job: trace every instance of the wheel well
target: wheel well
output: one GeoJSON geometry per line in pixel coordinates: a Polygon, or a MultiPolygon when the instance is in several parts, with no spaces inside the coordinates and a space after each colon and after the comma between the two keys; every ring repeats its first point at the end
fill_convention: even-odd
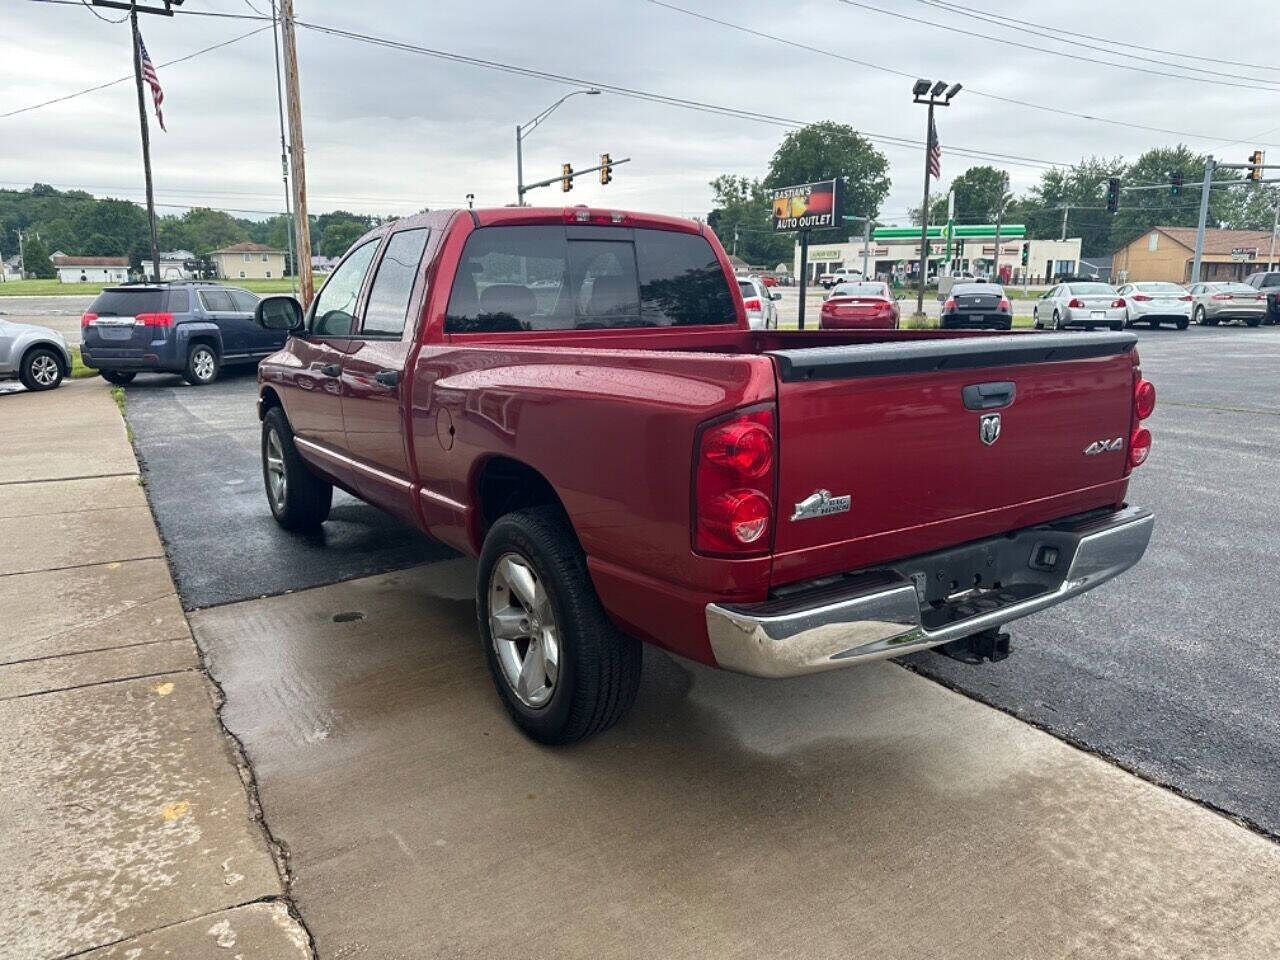
{"type": "Polygon", "coordinates": [[[259,419],[264,419],[269,410],[275,407],[282,406],[282,402],[277,392],[272,387],[268,386],[262,389],[258,405],[259,419]]]}
{"type": "Polygon", "coordinates": [[[476,530],[477,546],[481,545],[488,530],[502,515],[533,506],[554,505],[563,511],[563,504],[552,486],[541,473],[524,463],[507,457],[496,456],[487,460],[476,476],[474,490],[478,511],[476,530]]]}
{"type": "Polygon", "coordinates": [[[53,342],[41,341],[32,344],[25,349],[19,363],[19,370],[26,363],[28,358],[34,351],[42,349],[46,350],[54,355],[62,372],[63,377],[68,377],[71,373],[61,349],[53,342]]]}
{"type": "Polygon", "coordinates": [[[210,346],[216,355],[220,357],[221,351],[221,345],[217,336],[207,334],[195,334],[190,337],[188,343],[188,354],[191,348],[199,344],[204,344],[210,346]]]}

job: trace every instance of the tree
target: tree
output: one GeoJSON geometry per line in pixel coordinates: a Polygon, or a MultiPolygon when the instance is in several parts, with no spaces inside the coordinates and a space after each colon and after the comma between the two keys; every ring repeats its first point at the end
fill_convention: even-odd
{"type": "Polygon", "coordinates": [[[788,262],[792,259],[793,239],[790,234],[774,234],[771,224],[771,206],[767,192],[759,180],[735,175],[723,175],[710,182],[716,196],[716,206],[709,214],[707,222],[721,240],[726,249],[732,252],[735,228],[738,234],[737,255],[749,263],[771,267],[780,262],[788,262]]]}
{"type": "Polygon", "coordinates": [[[76,241],[71,248],[63,247],[69,253],[103,256],[129,256],[134,263],[150,257],[150,234],[147,216],[137,204],[125,200],[105,199],[81,205],[71,221],[76,241]],[[95,248],[92,252],[87,249],[90,244],[95,248]]]}
{"type": "Polygon", "coordinates": [[[1066,211],[1066,237],[1081,237],[1083,256],[1100,255],[1111,252],[1111,220],[1105,209],[1106,183],[1111,176],[1127,177],[1122,158],[1104,158],[1094,156],[1067,168],[1051,168],[1043,173],[1039,184],[1032,188],[1028,196],[1015,200],[1006,210],[1006,220],[1011,223],[1024,222],[1030,239],[1058,239],[1062,234],[1064,207],[1066,211]]]}
{"type": "MultiPolygon", "coordinates": [[[[768,173],[763,182],[765,189],[839,178],[844,180],[844,212],[849,215],[876,217],[890,187],[887,159],[851,126],[824,120],[788,133],[771,160],[768,173]]],[[[832,230],[814,231],[809,240],[814,243],[838,242],[848,237],[851,231],[842,226],[832,230]]]]}
{"type": "Polygon", "coordinates": [[[199,257],[205,257],[211,252],[248,239],[248,233],[238,221],[227,213],[207,208],[197,207],[189,210],[182,216],[182,224],[185,231],[192,251],[199,257]]]}
{"type": "Polygon", "coordinates": [[[326,257],[339,257],[367,231],[368,227],[360,221],[355,219],[332,221],[321,232],[318,246],[319,254],[326,257]]]}
{"type": "MultiPolygon", "coordinates": [[[[1122,193],[1119,211],[1114,217],[1109,236],[1110,251],[1117,250],[1156,226],[1196,226],[1198,222],[1200,193],[1199,184],[1203,181],[1204,157],[1194,153],[1182,144],[1172,148],[1156,148],[1144,153],[1126,170],[1125,183],[1133,185],[1168,185],[1170,172],[1180,172],[1183,176],[1181,195],[1173,196],[1170,189],[1122,193]]],[[[1207,226],[1217,227],[1227,219],[1239,202],[1235,195],[1241,188],[1219,189],[1210,192],[1207,226]]],[[[1238,175],[1233,171],[1220,171],[1214,179],[1235,179],[1238,175]]]]}
{"type": "Polygon", "coordinates": [[[24,238],[23,251],[24,257],[23,262],[25,271],[41,279],[52,279],[58,275],[50,259],[48,248],[39,237],[29,236],[24,238]]]}

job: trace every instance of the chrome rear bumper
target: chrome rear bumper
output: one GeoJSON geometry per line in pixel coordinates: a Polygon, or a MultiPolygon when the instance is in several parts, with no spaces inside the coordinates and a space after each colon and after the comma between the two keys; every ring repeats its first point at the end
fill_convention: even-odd
{"type": "Polygon", "coordinates": [[[799,675],[930,648],[1034,613],[1090,590],[1134,565],[1146,551],[1155,521],[1151,510],[1128,507],[1110,514],[1032,529],[934,555],[912,558],[886,568],[815,585],[790,595],[751,605],[706,605],[709,639],[718,664],[724,669],[767,678],[799,675]],[[967,570],[981,560],[1001,578],[989,585],[930,600],[933,571],[967,570]],[[1054,563],[1045,565],[1045,551],[1054,551],[1054,563]]]}

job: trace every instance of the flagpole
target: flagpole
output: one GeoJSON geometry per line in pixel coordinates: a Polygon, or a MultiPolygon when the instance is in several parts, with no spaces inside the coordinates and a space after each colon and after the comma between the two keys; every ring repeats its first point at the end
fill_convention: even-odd
{"type": "Polygon", "coordinates": [[[921,213],[921,233],[917,306],[916,315],[923,315],[924,311],[923,303],[928,271],[928,233],[930,196],[929,195],[934,129],[934,104],[931,99],[928,103],[928,114],[924,164],[924,189],[921,213]]]}
{"type": "Polygon", "coordinates": [[[140,34],[138,25],[136,0],[130,3],[130,18],[133,42],[133,56],[143,155],[146,200],[149,224],[150,248],[154,279],[158,281],[160,277],[159,255],[150,153],[149,134],[143,89],[140,34]]]}

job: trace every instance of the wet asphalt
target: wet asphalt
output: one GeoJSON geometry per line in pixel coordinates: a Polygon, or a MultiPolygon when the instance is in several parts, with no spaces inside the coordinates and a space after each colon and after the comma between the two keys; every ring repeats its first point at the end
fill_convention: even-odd
{"type": "MultiPolygon", "coordinates": [[[[905,659],[906,666],[1280,837],[1280,658],[1279,606],[1271,583],[1280,555],[1276,500],[1280,477],[1280,327],[1232,328],[1138,331],[1144,372],[1159,388],[1152,458],[1134,474],[1129,500],[1157,511],[1157,529],[1145,560],[1121,578],[1079,599],[1011,625],[1015,654],[1001,663],[972,667],[929,653],[905,659]]],[[[333,519],[315,539],[298,538],[275,527],[262,492],[252,373],[239,373],[207,388],[190,388],[175,377],[141,376],[127,389],[128,411],[153,506],[185,608],[190,609],[329,583],[457,556],[375,510],[345,496],[336,497],[333,519]]]]}

